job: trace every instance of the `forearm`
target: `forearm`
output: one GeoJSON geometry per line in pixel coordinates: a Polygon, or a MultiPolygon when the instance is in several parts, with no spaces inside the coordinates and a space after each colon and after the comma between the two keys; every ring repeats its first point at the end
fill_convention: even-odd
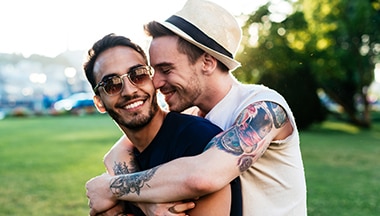
{"type": "Polygon", "coordinates": [[[123,200],[138,202],[168,202],[178,200],[190,199],[195,197],[199,197],[219,190],[240,174],[237,165],[236,159],[229,154],[225,153],[213,148],[199,155],[191,157],[180,158],[155,168],[149,170],[127,175],[123,175],[112,177],[110,188],[115,198],[123,200]],[[211,155],[216,153],[224,159],[218,160],[208,160],[215,157],[211,155]],[[235,167],[230,165],[235,163],[235,167]]]}
{"type": "Polygon", "coordinates": [[[195,201],[195,208],[187,212],[189,216],[190,215],[197,215],[218,216],[228,216],[230,215],[231,205],[231,188],[229,184],[222,189],[218,191],[211,194],[206,195],[195,201]]]}
{"type": "Polygon", "coordinates": [[[220,189],[249,168],[263,155],[273,138],[286,138],[291,132],[291,130],[284,130],[291,127],[285,112],[281,107],[276,104],[264,102],[258,102],[247,107],[238,118],[234,126],[226,130],[212,139],[208,146],[209,149],[199,155],[186,158],[179,158],[161,166],[150,170],[134,174],[130,176],[126,175],[115,177],[111,182],[110,188],[115,198],[133,201],[160,202],[167,202],[175,200],[187,199],[211,193],[220,189]],[[257,122],[263,122],[258,125],[257,122]]]}

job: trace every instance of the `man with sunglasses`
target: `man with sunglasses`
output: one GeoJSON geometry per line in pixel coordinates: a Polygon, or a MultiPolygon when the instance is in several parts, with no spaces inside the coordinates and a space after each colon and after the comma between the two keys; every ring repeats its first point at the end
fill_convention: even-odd
{"type": "MultiPolygon", "coordinates": [[[[146,175],[150,170],[130,175],[113,176],[105,175],[94,178],[87,183],[87,192],[96,209],[108,208],[103,201],[114,202],[118,199],[140,202],[167,202],[207,194],[223,187],[236,177],[240,175],[243,200],[243,216],[260,215],[306,215],[306,185],[298,132],[294,117],[285,99],[275,91],[260,85],[244,85],[234,78],[231,72],[240,65],[233,57],[238,49],[241,38],[241,30],[235,18],[227,11],[214,3],[203,0],[189,0],[181,10],[163,22],[151,22],[145,28],[153,38],[150,47],[150,61],[156,72],[153,78],[154,86],[164,94],[170,110],[181,111],[194,105],[198,107],[202,116],[221,127],[224,131],[213,139],[202,154],[188,158],[180,158],[162,165],[156,169],[153,177],[140,187],[139,193],[126,190],[129,184],[133,184],[133,178],[146,175]],[[127,184],[119,187],[118,191],[112,190],[111,184],[118,181],[123,181],[127,184]],[[92,196],[100,192],[102,196],[92,196]]],[[[126,147],[128,142],[120,141],[108,156],[111,160],[119,161],[111,156],[126,147]]],[[[113,166],[109,162],[107,166],[113,166]]]]}
{"type": "MultiPolygon", "coordinates": [[[[157,95],[151,79],[154,69],[148,66],[146,56],[142,49],[125,37],[109,34],[94,44],[88,52],[88,59],[84,66],[86,76],[95,93],[94,99],[95,105],[101,113],[107,112],[133,144],[132,148],[119,153],[122,158],[128,158],[133,153],[134,158],[123,163],[115,164],[114,169],[108,169],[109,173],[117,175],[135,172],[140,168],[146,170],[179,157],[190,156],[201,153],[211,138],[222,130],[203,118],[172,112],[167,112],[161,109],[157,102],[157,95]]],[[[216,193],[203,197],[197,201],[197,206],[190,213],[196,215],[230,215],[231,195],[231,189],[229,185],[216,193]]],[[[123,214],[130,213],[135,216],[145,215],[140,209],[129,203],[125,204],[126,209],[122,209],[124,203],[120,203],[104,215],[116,214],[123,210],[123,214]]],[[[129,189],[138,193],[139,187],[154,175],[154,170],[136,181],[136,185],[130,185],[129,189]]],[[[144,208],[150,204],[141,204],[138,206],[145,210],[146,214],[150,214],[151,209],[144,208]]],[[[114,182],[115,189],[125,182],[114,182]]],[[[186,208],[194,206],[189,203],[186,208]]],[[[170,203],[168,208],[176,203],[170,203]]],[[[233,190],[240,190],[236,186],[233,190]]]]}

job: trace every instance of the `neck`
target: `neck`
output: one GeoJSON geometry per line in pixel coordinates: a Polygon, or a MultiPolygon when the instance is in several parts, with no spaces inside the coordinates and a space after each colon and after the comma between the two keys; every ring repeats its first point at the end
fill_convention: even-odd
{"type": "Polygon", "coordinates": [[[160,108],[158,110],[152,119],[147,125],[142,128],[138,130],[133,130],[126,128],[123,127],[121,128],[125,134],[131,141],[132,142],[134,147],[140,152],[142,152],[152,141],[157,134],[162,125],[167,113],[160,108]]]}
{"type": "Polygon", "coordinates": [[[207,82],[207,86],[205,90],[202,91],[206,93],[204,93],[197,104],[195,105],[199,107],[200,111],[199,113],[204,116],[214,107],[227,95],[230,90],[232,86],[236,81],[234,77],[229,73],[227,74],[218,74],[215,76],[209,77],[209,79],[207,82]]]}

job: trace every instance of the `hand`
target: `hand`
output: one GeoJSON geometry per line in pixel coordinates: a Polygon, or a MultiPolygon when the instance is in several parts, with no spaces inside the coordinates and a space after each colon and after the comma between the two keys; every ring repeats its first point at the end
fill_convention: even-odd
{"type": "Polygon", "coordinates": [[[195,207],[195,203],[190,201],[189,202],[185,202],[157,203],[159,204],[151,203],[139,203],[138,206],[147,216],[187,216],[186,211],[187,211],[194,208],[195,207]]]}
{"type": "Polygon", "coordinates": [[[117,204],[117,200],[114,198],[112,193],[109,187],[109,183],[112,177],[108,173],[107,175],[106,173],[99,176],[93,178],[86,183],[87,197],[89,198],[90,216],[94,216],[98,213],[103,212],[113,207],[117,204]]]}

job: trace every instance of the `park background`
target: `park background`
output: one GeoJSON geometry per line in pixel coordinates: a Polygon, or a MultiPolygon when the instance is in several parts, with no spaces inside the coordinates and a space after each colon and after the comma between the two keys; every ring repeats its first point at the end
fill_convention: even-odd
{"type": "MultiPolygon", "coordinates": [[[[185,1],[100,1],[72,1],[17,0],[0,2],[0,23],[4,33],[0,37],[0,215],[87,215],[88,211],[84,185],[89,178],[104,172],[102,160],[104,154],[120,136],[121,132],[107,115],[98,114],[91,103],[92,92],[83,75],[82,65],[87,50],[95,41],[112,32],[130,37],[146,49],[150,42],[143,34],[141,25],[153,19],[163,19],[181,8],[185,1]]],[[[378,215],[380,211],[380,172],[378,168],[380,148],[380,28],[380,0],[355,1],[345,0],[287,0],[255,1],[242,0],[230,1],[214,0],[231,11],[238,18],[243,30],[242,45],[236,56],[243,66],[232,73],[243,83],[260,83],[275,89],[284,95],[293,110],[299,128],[308,189],[308,215],[378,215]]]]}

